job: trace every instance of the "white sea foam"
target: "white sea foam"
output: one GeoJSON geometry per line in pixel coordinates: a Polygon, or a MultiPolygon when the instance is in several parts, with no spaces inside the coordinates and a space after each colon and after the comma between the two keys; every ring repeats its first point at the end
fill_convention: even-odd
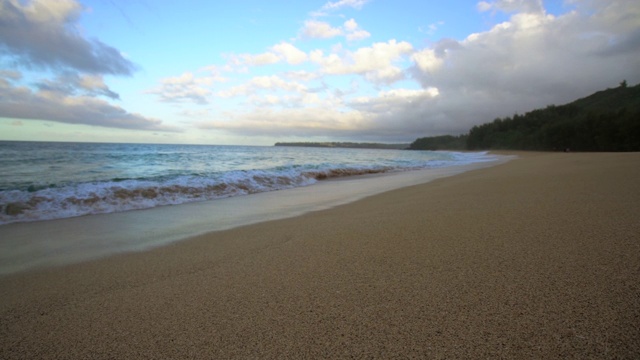
{"type": "Polygon", "coordinates": [[[15,159],[15,149],[13,159],[3,159],[8,172],[0,177],[0,224],[64,218],[86,215],[118,212],[216,199],[307,186],[322,180],[348,176],[394,172],[460,165],[493,160],[494,156],[484,153],[421,152],[379,150],[329,149],[289,149],[238,147],[180,147],[131,145],[127,148],[122,145],[105,146],[101,144],[94,147],[80,146],[80,150],[68,154],[58,145],[48,152],[33,150],[37,160],[27,158],[21,163],[15,159]],[[50,165],[55,157],[55,165],[50,165]],[[23,176],[15,176],[17,171],[23,176]]]}
{"type": "Polygon", "coordinates": [[[321,181],[313,186],[292,188],[276,192],[263,192],[248,196],[239,196],[210,201],[193,202],[178,206],[159,206],[142,211],[116,212],[80,218],[76,217],[31,223],[16,223],[0,227],[0,275],[32,269],[66,264],[89,260],[117,253],[146,250],[201,234],[272,220],[296,216],[345,204],[373,195],[400,188],[424,183],[439,178],[498,164],[509,159],[502,156],[499,161],[412,171],[395,172],[372,177],[351,176],[339,181],[321,181]]]}

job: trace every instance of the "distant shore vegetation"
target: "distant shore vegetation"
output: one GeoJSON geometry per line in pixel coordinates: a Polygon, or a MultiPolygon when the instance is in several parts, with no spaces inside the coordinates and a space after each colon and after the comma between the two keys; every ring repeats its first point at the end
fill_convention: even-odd
{"type": "Polygon", "coordinates": [[[363,149],[361,148],[374,149],[406,149],[409,147],[409,143],[401,144],[368,143],[342,142],[278,142],[274,145],[277,146],[318,147],[325,148],[356,148],[363,149]]]}

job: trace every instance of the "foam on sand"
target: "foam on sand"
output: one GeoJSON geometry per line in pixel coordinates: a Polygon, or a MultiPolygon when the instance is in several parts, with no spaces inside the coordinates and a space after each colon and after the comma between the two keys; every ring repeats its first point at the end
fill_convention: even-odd
{"type": "Polygon", "coordinates": [[[324,209],[354,201],[374,194],[430,181],[434,179],[500,163],[509,160],[508,156],[494,157],[494,161],[475,162],[465,165],[364,176],[333,177],[343,179],[339,181],[323,181],[309,187],[296,187],[277,191],[261,192],[246,196],[227,197],[210,201],[188,203],[174,206],[156,207],[143,210],[102,214],[37,222],[8,224],[0,227],[0,274],[11,273],[37,267],[42,267],[79,262],[122,252],[140,251],[211,231],[217,231],[254,223],[295,216],[311,211],[324,209]]]}

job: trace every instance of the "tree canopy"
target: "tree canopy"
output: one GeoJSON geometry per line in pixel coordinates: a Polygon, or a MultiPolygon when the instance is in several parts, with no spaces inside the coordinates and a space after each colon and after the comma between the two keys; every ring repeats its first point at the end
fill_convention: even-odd
{"type": "Polygon", "coordinates": [[[543,109],[537,109],[521,115],[517,114],[510,117],[497,118],[491,122],[472,127],[468,134],[456,136],[439,136],[416,139],[409,149],[435,150],[439,149],[466,150],[493,149],[522,150],[560,150],[569,149],[579,151],[640,151],[640,84],[629,88],[624,80],[619,87],[600,91],[589,96],[564,105],[550,105],[543,109]]]}

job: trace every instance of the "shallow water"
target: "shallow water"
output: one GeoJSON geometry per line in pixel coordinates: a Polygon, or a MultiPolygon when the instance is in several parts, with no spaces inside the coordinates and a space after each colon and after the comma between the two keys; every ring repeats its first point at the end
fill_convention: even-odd
{"type": "Polygon", "coordinates": [[[378,174],[454,166],[493,160],[495,156],[484,153],[469,153],[359,149],[278,147],[171,145],[18,142],[0,142],[0,225],[5,224],[65,218],[85,215],[110,213],[203,201],[313,185],[322,180],[366,174],[378,174]]]}
{"type": "Polygon", "coordinates": [[[223,230],[254,223],[296,216],[313,211],[322,210],[358,200],[371,195],[426,182],[478,168],[495,165],[508,160],[508,157],[501,157],[494,161],[413,171],[391,173],[374,176],[358,176],[343,178],[339,181],[324,181],[312,186],[289,189],[172,206],[157,207],[144,210],[95,215],[26,223],[16,223],[0,226],[0,274],[7,274],[38,268],[81,262],[123,252],[141,251],[205,233],[223,230]]]}

